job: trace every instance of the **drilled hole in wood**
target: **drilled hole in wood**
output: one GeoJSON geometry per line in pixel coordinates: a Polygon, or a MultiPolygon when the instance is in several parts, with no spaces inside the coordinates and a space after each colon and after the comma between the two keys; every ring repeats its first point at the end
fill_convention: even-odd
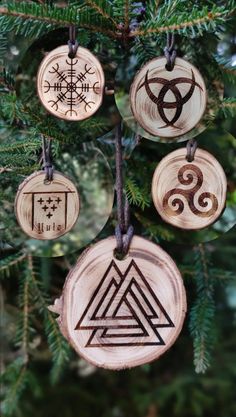
{"type": "Polygon", "coordinates": [[[123,254],[125,253],[118,251],[116,248],[113,252],[113,254],[115,258],[116,259],[121,261],[127,259],[129,255],[129,253],[123,254]]]}

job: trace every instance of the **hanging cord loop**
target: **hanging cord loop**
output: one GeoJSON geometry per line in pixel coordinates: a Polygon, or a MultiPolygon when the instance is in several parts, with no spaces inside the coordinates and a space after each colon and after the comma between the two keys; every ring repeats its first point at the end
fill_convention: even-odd
{"type": "Polygon", "coordinates": [[[69,40],[68,42],[69,52],[68,54],[69,58],[73,59],[76,55],[78,48],[79,45],[77,40],[76,39],[76,28],[74,25],[70,25],[72,26],[69,26],[69,40]]]}
{"type": "Polygon", "coordinates": [[[187,149],[187,153],[186,158],[188,162],[192,162],[194,160],[195,154],[197,147],[198,143],[197,145],[197,140],[195,139],[190,139],[187,143],[186,147],[187,149]]]}
{"type": "Polygon", "coordinates": [[[130,223],[130,209],[128,200],[126,195],[124,199],[123,182],[123,174],[122,169],[123,165],[122,146],[122,139],[121,124],[120,122],[116,128],[115,143],[116,141],[116,185],[117,207],[117,213],[118,223],[115,229],[115,234],[117,242],[117,247],[116,249],[119,254],[126,255],[129,249],[130,244],[133,236],[133,227],[130,223]]]}
{"type": "Polygon", "coordinates": [[[53,176],[54,168],[52,164],[51,151],[51,140],[49,139],[47,144],[46,138],[43,135],[42,140],[42,145],[43,169],[45,172],[45,178],[44,182],[45,184],[49,183],[53,180],[53,176]]]}
{"type": "Polygon", "coordinates": [[[174,47],[175,41],[175,35],[172,33],[168,33],[167,36],[167,43],[165,48],[164,49],[164,53],[167,60],[166,67],[166,68],[168,71],[172,71],[174,67],[175,63],[175,58],[176,60],[177,53],[174,47]]]}

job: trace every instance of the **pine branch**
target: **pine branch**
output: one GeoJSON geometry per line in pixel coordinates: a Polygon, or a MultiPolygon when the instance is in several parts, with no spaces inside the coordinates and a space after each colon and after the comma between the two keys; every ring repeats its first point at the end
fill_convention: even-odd
{"type": "Polygon", "coordinates": [[[125,187],[128,200],[130,203],[139,207],[144,211],[145,207],[149,207],[151,203],[150,195],[151,194],[146,191],[148,190],[141,189],[133,178],[127,178],[125,187]]]}
{"type": "Polygon", "coordinates": [[[132,48],[132,53],[136,56],[138,61],[140,65],[156,57],[158,53],[156,42],[155,44],[151,43],[149,38],[139,37],[137,37],[132,48]]]}
{"type": "Polygon", "coordinates": [[[53,367],[51,371],[51,377],[53,384],[57,381],[61,374],[69,359],[70,349],[68,344],[62,335],[54,318],[52,314],[48,309],[49,304],[50,306],[50,301],[45,293],[39,280],[38,280],[34,265],[32,256],[28,254],[28,267],[30,272],[31,278],[31,282],[34,288],[35,300],[40,306],[40,310],[44,318],[44,324],[47,338],[50,350],[52,354],[53,367]]]}
{"type": "Polygon", "coordinates": [[[118,28],[117,22],[113,19],[112,15],[113,15],[111,4],[111,3],[105,0],[95,0],[97,1],[91,0],[85,0],[85,3],[93,9],[98,13],[105,19],[111,20],[112,24],[113,22],[114,27],[118,28]]]}
{"type": "Polygon", "coordinates": [[[0,100],[1,106],[0,111],[0,115],[3,120],[12,125],[20,126],[21,127],[28,124],[29,122],[29,114],[26,107],[17,97],[15,90],[9,90],[9,85],[5,87],[8,88],[9,94],[7,94],[1,95],[0,100]]]}
{"type": "MultiPolygon", "coordinates": [[[[218,283],[222,283],[222,281],[228,281],[235,280],[235,273],[232,271],[223,270],[216,268],[210,268],[209,266],[209,275],[214,277],[214,280],[220,282],[218,283]]],[[[182,274],[186,276],[186,278],[189,277],[193,278],[196,274],[195,266],[187,265],[183,265],[179,267],[182,274]]]]}
{"type": "Polygon", "coordinates": [[[9,365],[4,372],[0,380],[0,384],[6,385],[7,391],[6,389],[6,394],[1,404],[1,410],[4,417],[9,417],[14,415],[12,414],[16,411],[19,400],[22,394],[26,387],[27,383],[27,369],[22,359],[23,358],[17,358],[14,362],[9,365]]]}
{"type": "MultiPolygon", "coordinates": [[[[15,80],[14,76],[5,68],[3,67],[1,68],[0,77],[0,93],[5,93],[14,92],[15,90],[15,80]]],[[[0,41],[1,43],[1,38],[0,41]]],[[[5,55],[5,52],[4,53],[5,55]]]]}
{"type": "Polygon", "coordinates": [[[166,227],[159,224],[158,225],[156,221],[153,221],[137,212],[134,212],[135,216],[140,223],[143,227],[145,235],[149,237],[151,239],[159,243],[159,239],[163,239],[167,241],[171,241],[174,240],[174,234],[166,228],[166,227]]]}
{"type": "Polygon", "coordinates": [[[129,31],[130,23],[130,0],[125,0],[124,3],[124,31],[127,32],[129,31]]]}
{"type": "Polygon", "coordinates": [[[100,16],[92,14],[88,9],[84,10],[77,7],[66,7],[68,8],[50,7],[45,5],[25,2],[9,1],[0,8],[0,28],[2,32],[6,32],[14,30],[16,34],[20,34],[24,36],[38,37],[42,34],[59,27],[68,27],[72,24],[96,32],[102,33],[113,38],[116,37],[114,33],[115,28],[111,21],[100,16]]]}
{"type": "Polygon", "coordinates": [[[220,283],[223,281],[231,281],[231,280],[235,281],[235,272],[231,271],[223,270],[214,268],[210,268],[210,272],[211,276],[214,276],[214,279],[219,281],[220,283]]]}
{"type": "MultiPolygon", "coordinates": [[[[218,6],[214,5],[210,11],[207,6],[200,10],[196,7],[190,10],[176,14],[171,13],[169,17],[162,9],[161,16],[147,20],[140,25],[140,28],[130,34],[131,37],[140,36],[148,36],[154,34],[172,32],[176,32],[185,36],[201,36],[205,32],[214,31],[235,11],[235,2],[231,2],[227,9],[223,6],[218,6]]],[[[162,6],[166,8],[166,5],[162,6]]]]}
{"type": "Polygon", "coordinates": [[[30,298],[29,291],[30,293],[30,276],[28,272],[28,268],[26,267],[23,275],[21,278],[21,288],[19,292],[19,307],[23,309],[22,316],[22,320],[20,320],[18,333],[20,336],[20,340],[18,343],[22,351],[24,363],[27,363],[29,358],[28,355],[28,351],[30,332],[29,308],[30,298]]]}
{"type": "Polygon", "coordinates": [[[232,59],[226,59],[222,57],[220,57],[216,55],[215,58],[219,66],[219,68],[223,77],[224,81],[230,83],[228,84],[236,85],[236,68],[235,64],[233,67],[231,60],[232,59]]]}
{"type": "MultiPolygon", "coordinates": [[[[0,33],[0,66],[4,65],[3,64],[3,60],[5,57],[6,52],[7,48],[7,39],[5,35],[5,34],[0,33]]],[[[1,79],[1,75],[0,77],[1,79]]]]}
{"type": "Polygon", "coordinates": [[[19,143],[15,142],[11,143],[8,145],[3,144],[0,148],[0,170],[5,176],[7,172],[10,176],[18,174],[22,174],[33,171],[33,169],[39,169],[40,165],[38,158],[38,154],[41,149],[41,144],[40,146],[39,141],[29,139],[27,140],[19,140],[19,143]],[[14,169],[15,173],[11,170],[14,169]]]}
{"type": "Polygon", "coordinates": [[[0,146],[0,152],[3,153],[15,153],[21,154],[22,152],[26,152],[29,154],[28,155],[33,151],[35,151],[41,148],[41,143],[40,145],[39,141],[35,143],[36,142],[29,139],[27,140],[21,140],[18,142],[14,142],[10,144],[4,144],[0,146]]]}
{"type": "Polygon", "coordinates": [[[211,358],[211,353],[214,347],[215,341],[215,328],[213,320],[215,315],[214,292],[213,280],[209,273],[209,262],[207,258],[208,255],[203,245],[201,243],[195,251],[195,264],[194,262],[197,294],[197,298],[190,312],[190,323],[189,325],[191,334],[193,338],[194,352],[194,362],[196,373],[205,373],[210,364],[211,358]]]}
{"type": "Polygon", "coordinates": [[[218,116],[224,117],[225,118],[236,117],[236,98],[226,98],[222,100],[221,105],[218,112],[218,116]]]}
{"type": "MultiPolygon", "coordinates": [[[[49,139],[56,140],[62,143],[74,142],[75,131],[68,129],[63,132],[62,129],[58,129],[58,121],[48,115],[44,116],[44,110],[40,107],[40,112],[36,113],[30,99],[23,102],[18,98],[15,91],[10,91],[10,93],[2,95],[0,99],[0,114],[2,118],[2,123],[5,123],[7,130],[9,126],[24,127],[24,135],[28,138],[14,143],[9,143],[9,141],[0,148],[0,152],[20,152],[28,150],[28,153],[36,152],[40,145],[39,137],[42,135],[49,139]]],[[[83,137],[87,136],[92,137],[97,136],[104,132],[104,130],[112,127],[110,124],[109,119],[95,116],[91,119],[82,121],[77,128],[79,137],[83,137]]]]}
{"type": "Polygon", "coordinates": [[[20,252],[13,255],[10,255],[0,260],[0,277],[5,278],[9,278],[12,271],[18,271],[19,266],[20,266],[25,259],[26,258],[26,254],[20,252]]]}

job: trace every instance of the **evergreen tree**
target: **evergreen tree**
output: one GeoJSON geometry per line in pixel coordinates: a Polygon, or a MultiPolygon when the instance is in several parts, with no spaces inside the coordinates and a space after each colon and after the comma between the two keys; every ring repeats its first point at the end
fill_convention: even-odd
{"type": "MultiPolygon", "coordinates": [[[[236,414],[234,386],[236,370],[234,355],[235,329],[235,231],[224,234],[235,221],[236,187],[235,154],[236,148],[234,118],[236,114],[236,101],[234,97],[236,80],[234,27],[236,22],[234,1],[188,0],[133,1],[129,0],[70,0],[66,1],[36,0],[32,1],[0,1],[0,8],[0,199],[0,308],[2,315],[1,324],[1,413],[2,417],[19,416],[75,416],[141,416],[153,417],[170,415],[185,417],[206,416],[230,417],[236,414]],[[24,236],[17,225],[13,211],[15,194],[24,177],[41,168],[42,152],[41,137],[52,140],[53,159],[58,170],[74,174],[75,166],[67,161],[72,156],[78,158],[81,176],[92,156],[94,147],[102,150],[114,171],[114,127],[120,119],[114,97],[106,94],[101,110],[91,118],[80,123],[67,123],[47,114],[40,104],[36,94],[35,81],[37,69],[46,52],[68,41],[68,27],[75,24],[79,44],[91,50],[101,61],[106,74],[106,87],[112,91],[116,87],[114,81],[117,68],[124,84],[129,81],[130,57],[135,57],[135,69],[153,57],[163,55],[167,33],[175,33],[178,56],[184,56],[198,68],[206,80],[210,98],[210,110],[205,123],[209,126],[199,137],[199,143],[220,159],[228,179],[228,208],[223,220],[211,229],[194,235],[175,230],[161,221],[152,204],[150,193],[151,178],[158,161],[170,151],[185,144],[162,144],[141,138],[124,124],[125,188],[131,207],[133,224],[136,232],[162,245],[176,261],[183,275],[187,290],[189,312],[183,332],[171,351],[155,363],[129,371],[114,373],[93,368],[77,357],[61,334],[54,316],[47,308],[61,291],[65,277],[81,252],[81,242],[67,240],[61,245],[44,246],[36,249],[44,257],[35,257],[32,241],[24,236]],[[67,256],[51,258],[50,254],[67,256]],[[219,240],[206,242],[220,236],[219,240]]],[[[111,196],[111,184],[103,158],[98,158],[100,182],[111,196]]],[[[113,234],[117,216],[114,210],[98,239],[113,234]]],[[[87,220],[96,229],[96,215],[87,210],[87,220]]],[[[115,97],[124,106],[122,88],[115,97]]],[[[85,209],[90,204],[84,195],[85,209]]],[[[89,226],[84,223],[84,234],[89,226]]]]}

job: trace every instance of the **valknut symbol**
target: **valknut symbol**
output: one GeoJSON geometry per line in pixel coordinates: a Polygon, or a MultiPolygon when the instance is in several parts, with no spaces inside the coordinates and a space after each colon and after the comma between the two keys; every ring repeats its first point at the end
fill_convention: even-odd
{"type": "Polygon", "coordinates": [[[207,96],[205,84],[203,79],[197,68],[188,62],[180,58],[176,59],[173,71],[167,71],[165,67],[166,61],[166,57],[160,57],[150,61],[142,67],[135,77],[130,89],[130,98],[131,108],[134,118],[145,131],[140,131],[145,137],[145,132],[155,136],[170,138],[176,137],[184,135],[195,127],[202,117],[206,107],[207,96]]]}
{"type": "Polygon", "coordinates": [[[180,272],[168,254],[157,245],[139,236],[133,236],[128,254],[125,259],[119,260],[114,257],[114,251],[117,245],[116,237],[112,236],[98,242],[85,250],[67,277],[63,290],[63,295],[50,306],[50,310],[60,315],[57,320],[63,334],[80,356],[94,365],[109,369],[120,369],[129,368],[150,362],[158,358],[172,346],[181,330],[186,312],[186,296],[180,272]]]}
{"type": "Polygon", "coordinates": [[[77,324],[74,330],[93,330],[87,342],[86,347],[99,347],[103,345],[116,347],[121,346],[132,346],[143,345],[147,346],[158,345],[165,345],[160,329],[168,327],[174,327],[174,324],[163,306],[133,259],[123,275],[113,259],[112,260],[102,279],[77,324]],[[160,324],[160,314],[162,319],[160,324]]]}

